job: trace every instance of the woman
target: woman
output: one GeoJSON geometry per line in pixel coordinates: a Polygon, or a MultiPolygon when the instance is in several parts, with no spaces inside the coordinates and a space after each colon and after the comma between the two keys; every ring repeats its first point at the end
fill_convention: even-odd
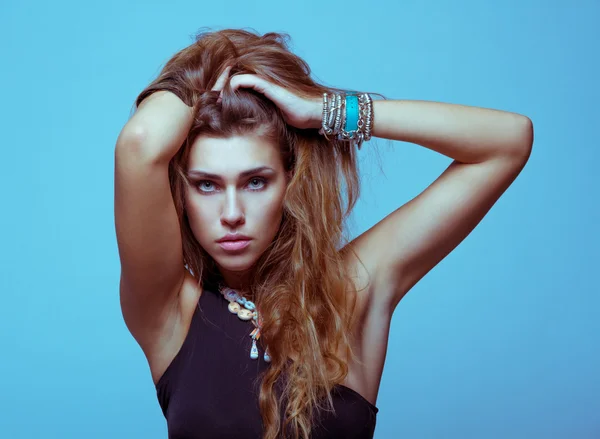
{"type": "Polygon", "coordinates": [[[199,34],[195,43],[176,54],[152,83],[136,99],[137,110],[120,133],[115,150],[115,216],[121,263],[121,304],[126,324],[146,355],[172,438],[372,437],[377,413],[376,400],[385,358],[389,326],[394,308],[406,293],[469,234],[522,170],[531,152],[533,137],[532,121],[522,115],[486,109],[422,101],[372,100],[368,94],[344,92],[315,83],[305,62],[290,52],[284,35],[271,33],[261,36],[241,29],[199,34]],[[418,196],[349,243],[343,239],[343,222],[359,194],[355,150],[372,136],[416,143],[455,159],[448,169],[418,196]]]}

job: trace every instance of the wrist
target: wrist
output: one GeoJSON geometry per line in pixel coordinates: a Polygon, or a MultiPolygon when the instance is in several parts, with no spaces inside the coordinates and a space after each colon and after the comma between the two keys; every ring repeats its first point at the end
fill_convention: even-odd
{"type": "Polygon", "coordinates": [[[317,129],[321,128],[322,124],[323,112],[323,97],[318,97],[320,98],[315,98],[311,100],[312,104],[312,108],[310,120],[310,128],[317,129]]]}

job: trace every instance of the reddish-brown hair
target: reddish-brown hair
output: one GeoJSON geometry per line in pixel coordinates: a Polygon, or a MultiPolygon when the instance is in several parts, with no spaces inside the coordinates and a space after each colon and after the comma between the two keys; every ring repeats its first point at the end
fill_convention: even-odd
{"type": "Polygon", "coordinates": [[[311,79],[308,64],[288,49],[288,34],[268,33],[261,36],[247,30],[224,30],[213,32],[204,31],[198,34],[194,43],[175,54],[166,64],[158,77],[137,98],[136,105],[153,92],[168,89],[194,109],[194,122],[186,141],[169,164],[170,183],[182,230],[184,261],[201,286],[215,271],[215,264],[198,243],[189,225],[185,209],[186,173],[190,148],[197,136],[204,135],[224,138],[234,135],[260,135],[279,145],[284,165],[292,176],[285,195],[282,224],[276,238],[257,262],[251,291],[264,322],[260,342],[268,347],[273,361],[261,381],[259,400],[265,439],[275,439],[285,430],[295,438],[309,438],[315,409],[333,409],[330,393],[334,385],[342,382],[348,373],[347,362],[354,358],[350,342],[350,330],[353,325],[356,293],[349,284],[340,249],[346,242],[343,231],[344,221],[357,199],[359,188],[355,150],[346,143],[327,140],[315,130],[298,130],[286,124],[279,109],[265,97],[249,89],[232,90],[228,82],[223,91],[222,102],[217,103],[218,93],[210,91],[226,65],[233,65],[230,75],[245,73],[257,74],[302,96],[319,98],[323,92],[342,91],[320,85],[311,79]],[[281,379],[283,394],[277,394],[275,384],[281,379]],[[285,416],[283,426],[280,412],[285,416]]]}

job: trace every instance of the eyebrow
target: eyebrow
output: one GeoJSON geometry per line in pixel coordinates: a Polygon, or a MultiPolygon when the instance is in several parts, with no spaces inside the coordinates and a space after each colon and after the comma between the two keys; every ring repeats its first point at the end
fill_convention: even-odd
{"type": "MultiPolygon", "coordinates": [[[[217,180],[221,180],[222,176],[204,171],[200,169],[195,169],[188,171],[187,176],[193,178],[201,178],[217,180]]],[[[255,174],[263,172],[275,173],[275,170],[273,168],[266,166],[261,166],[259,167],[253,168],[242,172],[239,174],[239,178],[244,178],[249,176],[255,174]]]]}

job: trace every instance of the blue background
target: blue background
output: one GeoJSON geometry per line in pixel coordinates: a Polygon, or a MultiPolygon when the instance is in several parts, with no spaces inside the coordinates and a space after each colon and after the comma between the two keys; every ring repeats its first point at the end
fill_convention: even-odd
{"type": "MultiPolygon", "coordinates": [[[[600,297],[597,276],[600,214],[598,196],[600,70],[598,59],[600,2],[505,1],[492,4],[475,1],[410,1],[250,2],[234,0],[223,2],[179,1],[28,2],[4,1],[0,7],[1,82],[0,249],[0,438],[166,438],[166,428],[144,356],[123,323],[118,300],[119,265],[113,221],[113,149],[118,134],[128,118],[135,98],[176,51],[190,44],[198,28],[252,27],[260,32],[283,31],[291,34],[293,50],[308,61],[316,78],[328,85],[379,92],[393,99],[421,99],[495,108],[525,114],[535,122],[534,151],[526,168],[473,233],[410,292],[394,313],[387,360],[378,399],[379,415],[375,438],[600,438],[600,297]]],[[[379,148],[362,148],[363,196],[352,219],[352,235],[358,234],[424,190],[452,160],[415,144],[379,142],[379,148]]]]}

